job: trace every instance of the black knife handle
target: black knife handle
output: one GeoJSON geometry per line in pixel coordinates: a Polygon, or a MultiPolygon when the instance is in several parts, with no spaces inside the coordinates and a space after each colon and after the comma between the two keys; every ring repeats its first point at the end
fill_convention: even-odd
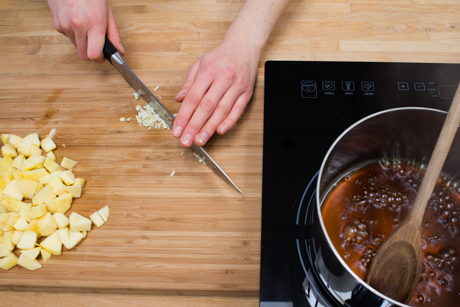
{"type": "Polygon", "coordinates": [[[112,55],[118,52],[118,51],[115,47],[110,41],[106,35],[105,37],[105,41],[103,49],[103,53],[106,60],[107,59],[112,65],[112,58],[111,60],[112,55]]]}

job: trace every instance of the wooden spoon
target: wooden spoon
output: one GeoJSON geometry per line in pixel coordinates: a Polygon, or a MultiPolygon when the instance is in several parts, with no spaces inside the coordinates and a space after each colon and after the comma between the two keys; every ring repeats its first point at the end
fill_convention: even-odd
{"type": "Polygon", "coordinates": [[[418,282],[419,278],[423,254],[422,253],[422,223],[426,206],[435,186],[452,143],[458,129],[460,118],[460,84],[455,95],[428,165],[427,170],[422,181],[412,208],[408,215],[398,227],[394,230],[377,251],[376,255],[372,262],[367,275],[366,281],[369,285],[383,294],[399,302],[406,303],[410,300],[418,282]]]}

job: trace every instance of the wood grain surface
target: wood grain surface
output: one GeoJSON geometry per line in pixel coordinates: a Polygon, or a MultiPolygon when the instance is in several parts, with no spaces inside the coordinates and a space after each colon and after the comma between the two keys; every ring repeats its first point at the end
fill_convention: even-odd
{"type": "MultiPolygon", "coordinates": [[[[432,62],[460,63],[460,5],[457,0],[341,0],[293,0],[277,24],[266,46],[260,62],[254,97],[240,121],[227,135],[213,137],[206,148],[244,193],[240,195],[226,185],[188,151],[182,149],[168,130],[147,130],[137,124],[135,106],[143,103],[134,99],[132,91],[109,63],[98,65],[80,60],[74,47],[66,38],[54,30],[46,1],[0,0],[0,133],[26,134],[37,131],[43,137],[53,128],[57,128],[58,160],[65,156],[80,162],[74,172],[87,180],[82,199],[75,200],[72,210],[87,216],[95,210],[109,204],[111,211],[110,221],[100,229],[95,228],[81,244],[46,263],[43,269],[33,272],[20,268],[0,272],[0,306],[79,306],[85,304],[95,306],[258,306],[261,221],[264,62],[270,60],[432,62]],[[132,118],[132,122],[119,122],[120,117],[132,118]],[[176,176],[169,176],[174,169],[176,176]]],[[[181,107],[174,100],[188,69],[202,54],[218,45],[241,6],[243,0],[134,0],[109,0],[122,36],[126,62],[150,89],[161,86],[155,93],[174,114],[181,107]]]]}

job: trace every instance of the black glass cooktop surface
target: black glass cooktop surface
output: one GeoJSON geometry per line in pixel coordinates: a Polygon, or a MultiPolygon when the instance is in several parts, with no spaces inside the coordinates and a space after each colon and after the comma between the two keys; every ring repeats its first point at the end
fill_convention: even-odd
{"type": "Polygon", "coordinates": [[[460,78],[460,64],[393,63],[351,62],[306,62],[268,61],[265,65],[263,172],[262,227],[260,293],[260,307],[324,306],[338,306],[336,301],[327,295],[327,289],[323,289],[314,276],[306,276],[310,268],[308,249],[306,211],[315,201],[316,177],[324,156],[334,141],[345,129],[362,118],[379,111],[393,108],[413,106],[448,110],[460,78]],[[318,299],[310,297],[310,292],[323,298],[318,299]]]}

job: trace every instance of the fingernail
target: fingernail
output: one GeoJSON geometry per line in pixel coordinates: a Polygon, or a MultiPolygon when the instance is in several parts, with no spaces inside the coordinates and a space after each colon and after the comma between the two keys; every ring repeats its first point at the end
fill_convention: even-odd
{"type": "Polygon", "coordinates": [[[187,134],[188,135],[183,136],[182,141],[183,144],[188,147],[189,146],[191,145],[192,141],[192,136],[187,134]]]}
{"type": "Polygon", "coordinates": [[[228,126],[226,124],[222,124],[224,125],[221,125],[220,130],[221,134],[225,134],[228,130],[228,126]]]}
{"type": "Polygon", "coordinates": [[[181,90],[175,97],[175,99],[176,99],[185,93],[185,89],[181,90]]]}
{"type": "Polygon", "coordinates": [[[198,137],[197,138],[199,143],[202,145],[208,140],[208,135],[206,133],[202,132],[198,135],[198,137]]]}
{"type": "Polygon", "coordinates": [[[173,134],[176,137],[180,137],[183,129],[182,128],[181,126],[178,126],[174,129],[173,134]]]}

